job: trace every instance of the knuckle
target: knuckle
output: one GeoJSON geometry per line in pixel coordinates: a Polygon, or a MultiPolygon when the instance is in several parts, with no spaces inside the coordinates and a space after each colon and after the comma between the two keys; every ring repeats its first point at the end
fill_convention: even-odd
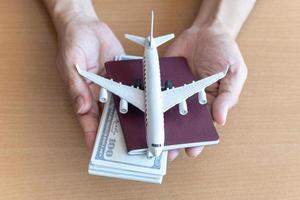
{"type": "Polygon", "coordinates": [[[246,65],[244,64],[242,64],[241,67],[241,73],[244,79],[246,79],[248,75],[248,69],[246,65]]]}
{"type": "Polygon", "coordinates": [[[77,81],[71,78],[66,78],[66,84],[69,90],[74,90],[77,86],[77,81]]]}
{"type": "Polygon", "coordinates": [[[238,104],[239,100],[239,95],[235,95],[237,96],[233,97],[232,104],[234,106],[238,104]]]}

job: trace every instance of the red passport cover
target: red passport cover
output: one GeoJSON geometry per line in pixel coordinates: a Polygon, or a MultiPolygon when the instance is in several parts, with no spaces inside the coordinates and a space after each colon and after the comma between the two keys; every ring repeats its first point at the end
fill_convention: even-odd
{"type": "MultiPolygon", "coordinates": [[[[198,103],[198,95],[196,94],[187,99],[188,113],[186,116],[179,115],[178,104],[166,112],[164,114],[165,136],[165,150],[213,144],[218,143],[219,137],[213,123],[211,116],[206,107],[198,103]]],[[[124,114],[118,113],[121,126],[124,136],[128,152],[133,154],[140,153],[147,148],[146,137],[146,132],[144,118],[144,113],[133,106],[129,104],[128,113],[124,114]]],[[[164,86],[166,80],[171,80],[176,88],[177,87],[193,82],[193,78],[186,59],[182,57],[165,57],[160,59],[161,81],[161,85],[164,86]]],[[[105,64],[107,75],[107,77],[127,85],[133,85],[134,81],[138,79],[143,80],[143,69],[142,60],[125,60],[121,61],[112,61],[105,64]]],[[[119,108],[119,97],[114,95],[114,100],[117,112],[119,108]]]]}

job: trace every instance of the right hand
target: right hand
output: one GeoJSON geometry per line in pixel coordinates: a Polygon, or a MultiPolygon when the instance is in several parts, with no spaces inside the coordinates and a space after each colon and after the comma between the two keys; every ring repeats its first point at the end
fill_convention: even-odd
{"type": "MultiPolygon", "coordinates": [[[[207,97],[208,101],[207,106],[211,114],[213,119],[217,124],[224,125],[226,121],[229,110],[237,103],[245,81],[247,76],[247,67],[235,39],[227,31],[222,24],[216,24],[213,26],[192,27],[182,32],[172,45],[168,49],[166,53],[167,56],[181,56],[186,57],[192,72],[197,79],[202,79],[208,76],[224,71],[229,67],[227,74],[223,79],[206,88],[207,97]]],[[[200,154],[204,147],[194,147],[192,148],[187,148],[186,153],[191,157],[195,157],[200,154]]],[[[180,150],[173,150],[169,152],[169,159],[172,160],[176,158],[180,150]]]]}
{"type": "Polygon", "coordinates": [[[76,71],[75,64],[78,64],[80,68],[101,75],[105,75],[104,63],[113,60],[114,56],[125,54],[122,46],[109,27],[104,23],[94,19],[90,19],[84,16],[77,15],[63,25],[60,27],[62,27],[58,32],[58,51],[57,64],[58,70],[67,87],[73,106],[80,124],[83,130],[86,143],[88,149],[91,153],[93,147],[99,123],[98,88],[94,84],[83,79],[76,71]]]}

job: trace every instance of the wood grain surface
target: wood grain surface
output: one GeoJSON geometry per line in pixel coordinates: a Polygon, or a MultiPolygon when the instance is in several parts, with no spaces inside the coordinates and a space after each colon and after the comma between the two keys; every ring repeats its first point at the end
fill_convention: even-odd
{"type": "MultiPolygon", "coordinates": [[[[99,199],[103,200],[140,199],[170,199],[174,200],[189,199],[300,199],[300,41],[300,2],[296,0],[285,1],[277,0],[259,0],[237,39],[249,68],[249,75],[239,105],[232,110],[226,127],[218,127],[221,134],[220,144],[206,149],[197,159],[187,158],[182,151],[178,159],[168,164],[167,174],[162,185],[155,185],[94,176],[89,176],[87,170],[89,155],[85,147],[82,133],[73,113],[70,102],[55,66],[56,44],[55,32],[50,19],[42,3],[37,0],[0,1],[0,199],[73,199],[99,199]]],[[[130,54],[142,54],[142,49],[124,39],[123,34],[128,32],[143,36],[148,32],[149,18],[149,10],[154,9],[156,14],[155,35],[172,32],[177,34],[190,25],[197,12],[200,2],[195,0],[172,0],[158,1],[134,0],[130,1],[120,0],[95,0],[95,7],[101,18],[109,24],[130,54]]],[[[164,53],[165,46],[159,52],[164,53]]]]}

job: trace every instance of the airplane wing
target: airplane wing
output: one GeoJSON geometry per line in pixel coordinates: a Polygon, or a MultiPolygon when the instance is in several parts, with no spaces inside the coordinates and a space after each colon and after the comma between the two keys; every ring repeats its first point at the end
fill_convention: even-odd
{"type": "Polygon", "coordinates": [[[168,89],[162,92],[163,102],[163,112],[167,111],[168,110],[174,106],[180,103],[193,95],[198,92],[199,92],[220,79],[222,79],[226,74],[226,72],[221,72],[203,79],[201,80],[195,81],[189,84],[180,87],[169,89],[168,89]]]}
{"type": "Polygon", "coordinates": [[[84,77],[98,85],[106,89],[112,93],[122,98],[139,109],[144,112],[145,110],[145,105],[144,94],[143,90],[142,90],[119,83],[112,80],[113,79],[110,80],[92,73],[86,71],[81,69],[76,65],[76,68],[79,74],[84,77]]]}

